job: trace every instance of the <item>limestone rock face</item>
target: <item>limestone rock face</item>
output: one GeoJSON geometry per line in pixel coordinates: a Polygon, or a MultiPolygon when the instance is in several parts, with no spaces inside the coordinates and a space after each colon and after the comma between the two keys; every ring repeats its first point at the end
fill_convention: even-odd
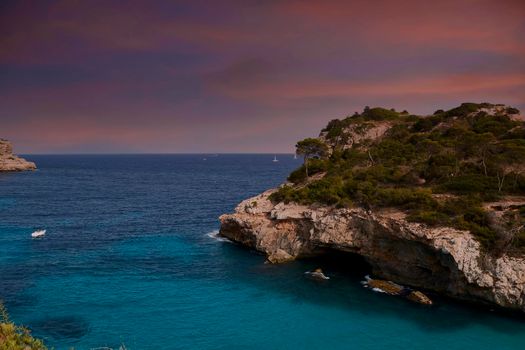
{"type": "Polygon", "coordinates": [[[525,258],[504,255],[497,257],[484,254],[479,244],[469,232],[446,227],[430,228],[423,224],[408,222],[402,212],[394,209],[372,212],[361,208],[341,209],[326,207],[315,208],[291,203],[273,205],[268,197],[275,190],[270,190],[244,201],[236,209],[235,213],[222,215],[220,219],[221,224],[220,235],[267,254],[270,262],[282,262],[297,258],[320,255],[328,249],[355,253],[364,257],[372,267],[375,276],[409,286],[430,290],[459,299],[497,305],[507,308],[525,311],[525,258]]]}
{"type": "Polygon", "coordinates": [[[5,171],[16,171],[35,170],[36,166],[35,163],[27,161],[24,159],[17,156],[12,153],[12,146],[10,142],[6,140],[0,139],[0,172],[5,171]]]}

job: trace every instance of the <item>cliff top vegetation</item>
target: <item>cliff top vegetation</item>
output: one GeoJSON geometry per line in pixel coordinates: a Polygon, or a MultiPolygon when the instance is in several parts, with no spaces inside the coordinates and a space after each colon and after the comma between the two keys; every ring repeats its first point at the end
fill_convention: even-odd
{"type": "Polygon", "coordinates": [[[281,187],[271,198],[275,202],[296,202],[304,204],[318,203],[338,207],[360,206],[369,209],[384,207],[396,207],[406,211],[409,220],[436,226],[448,226],[470,231],[490,252],[525,252],[525,206],[512,206],[501,212],[487,209],[486,204],[511,197],[525,196],[525,121],[518,119],[519,111],[515,108],[489,103],[464,103],[448,111],[440,110],[429,116],[412,115],[406,111],[398,112],[392,109],[366,107],[362,112],[340,119],[331,120],[316,139],[307,139],[297,143],[297,153],[304,156],[304,164],[289,175],[290,184],[281,187]]]}

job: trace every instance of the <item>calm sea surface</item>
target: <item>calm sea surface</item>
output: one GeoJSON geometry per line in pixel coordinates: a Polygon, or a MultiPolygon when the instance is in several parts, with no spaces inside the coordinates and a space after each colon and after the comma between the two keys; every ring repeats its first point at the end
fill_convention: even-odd
{"type": "Polygon", "coordinates": [[[14,321],[27,325],[55,349],[87,349],[104,346],[117,347],[123,343],[129,349],[445,349],[525,349],[525,318],[505,316],[439,299],[433,308],[422,307],[397,298],[371,292],[361,287],[362,272],[352,269],[352,262],[347,260],[297,262],[281,266],[265,265],[263,256],[238,246],[212,238],[218,227],[218,215],[231,211],[239,201],[281,183],[300,162],[289,155],[278,155],[279,163],[272,162],[273,155],[121,155],[117,156],[26,156],[40,167],[37,172],[0,174],[0,298],[4,300],[14,321]],[[303,278],[303,271],[320,265],[333,275],[328,283],[319,283],[303,278]],[[29,234],[40,227],[48,230],[45,239],[32,240],[29,234]]]}

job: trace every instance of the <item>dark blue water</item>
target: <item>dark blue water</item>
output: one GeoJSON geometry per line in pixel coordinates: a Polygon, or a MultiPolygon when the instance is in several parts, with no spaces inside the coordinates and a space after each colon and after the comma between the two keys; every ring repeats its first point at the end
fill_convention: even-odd
{"type": "Polygon", "coordinates": [[[350,261],[343,269],[335,262],[297,262],[280,266],[265,265],[263,256],[237,246],[214,239],[209,234],[218,228],[218,215],[232,211],[238,201],[281,183],[300,162],[282,154],[278,163],[271,162],[273,155],[221,155],[216,157],[193,155],[132,155],[126,156],[28,156],[39,165],[39,172],[0,174],[0,294],[15,321],[30,326],[35,334],[57,349],[86,349],[105,345],[117,348],[122,342],[129,349],[475,349],[523,349],[525,342],[525,324],[523,320],[438,299],[437,306],[429,308],[365,290],[360,284],[361,272],[352,272],[350,261]],[[318,283],[303,278],[304,270],[324,263],[334,276],[328,283],[318,283]],[[45,239],[31,240],[30,233],[40,227],[48,229],[45,239]]]}

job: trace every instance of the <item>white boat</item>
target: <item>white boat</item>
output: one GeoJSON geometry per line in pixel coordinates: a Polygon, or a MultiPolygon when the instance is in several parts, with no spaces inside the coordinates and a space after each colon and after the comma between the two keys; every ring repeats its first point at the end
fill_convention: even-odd
{"type": "Polygon", "coordinates": [[[273,162],[278,162],[278,158],[277,160],[276,156],[274,156],[273,162]]]}
{"type": "Polygon", "coordinates": [[[39,238],[45,236],[46,230],[38,230],[34,232],[31,235],[32,238],[39,238]]]}
{"type": "Polygon", "coordinates": [[[297,156],[297,154],[294,154],[294,158],[292,159],[298,159],[297,156]]]}

